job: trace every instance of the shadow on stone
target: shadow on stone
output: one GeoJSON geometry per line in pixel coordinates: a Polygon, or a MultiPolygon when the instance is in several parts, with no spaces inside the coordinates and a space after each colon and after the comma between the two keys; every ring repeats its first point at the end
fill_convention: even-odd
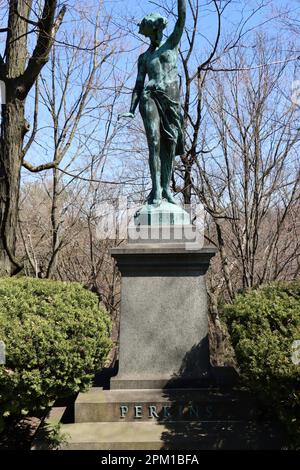
{"type": "Polygon", "coordinates": [[[185,355],[178,373],[173,375],[164,388],[164,389],[173,388],[185,388],[210,387],[214,386],[214,381],[211,368],[208,363],[209,353],[209,347],[208,336],[206,336],[185,355]],[[195,371],[197,371],[197,377],[195,377],[195,371]]]}
{"type": "Polygon", "coordinates": [[[109,390],[110,388],[110,381],[112,377],[116,376],[116,375],[118,371],[118,361],[115,361],[115,363],[114,367],[106,368],[103,369],[97,373],[96,374],[93,383],[93,387],[101,387],[105,390],[109,390]]]}
{"type": "Polygon", "coordinates": [[[201,450],[234,449],[282,449],[285,444],[285,438],[281,427],[278,422],[267,420],[254,397],[244,390],[236,386],[237,378],[233,371],[214,371],[212,367],[207,378],[207,388],[203,386],[189,395],[189,389],[183,390],[177,396],[172,390],[178,381],[189,379],[189,370],[195,370],[195,364],[201,364],[201,356],[208,346],[206,339],[191,349],[184,358],[179,373],[173,377],[163,390],[164,396],[169,405],[159,412],[158,423],[164,424],[165,430],[162,435],[163,449],[169,450],[174,449],[197,449],[201,450]],[[199,392],[199,399],[195,397],[195,392],[199,392]]]}

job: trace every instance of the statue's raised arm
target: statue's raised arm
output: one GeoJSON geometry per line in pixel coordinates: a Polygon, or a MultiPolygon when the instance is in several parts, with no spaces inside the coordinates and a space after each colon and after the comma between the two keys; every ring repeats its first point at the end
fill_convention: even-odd
{"type": "Polygon", "coordinates": [[[167,44],[172,48],[178,47],[179,44],[184,30],[186,18],[186,0],[178,0],[178,18],[173,31],[171,35],[169,37],[167,41],[167,44]]]}

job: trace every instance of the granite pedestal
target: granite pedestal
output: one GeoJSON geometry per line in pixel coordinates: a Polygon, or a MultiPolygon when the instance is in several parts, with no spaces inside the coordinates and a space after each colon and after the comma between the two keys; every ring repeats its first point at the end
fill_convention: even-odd
{"type": "Polygon", "coordinates": [[[146,230],[148,226],[131,228],[129,243],[123,247],[111,249],[111,255],[115,258],[122,277],[121,286],[121,302],[119,368],[117,376],[111,380],[111,389],[151,389],[208,386],[210,379],[209,354],[208,350],[207,299],[205,277],[211,257],[215,255],[215,250],[210,248],[201,248],[196,242],[196,235],[191,225],[186,226],[187,239],[174,236],[174,227],[160,227],[156,238],[152,236],[147,240],[132,236],[132,231],[146,230]],[[167,242],[162,235],[168,232],[173,234],[167,242]]]}

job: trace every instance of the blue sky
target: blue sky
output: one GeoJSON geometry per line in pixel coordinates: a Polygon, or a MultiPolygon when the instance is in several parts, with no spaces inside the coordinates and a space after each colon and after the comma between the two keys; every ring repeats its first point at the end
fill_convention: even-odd
{"type": "MultiPolygon", "coordinates": [[[[164,15],[164,10],[159,8],[149,1],[125,0],[104,0],[105,9],[112,14],[112,20],[115,26],[123,29],[123,41],[125,50],[119,59],[116,68],[126,79],[126,87],[120,101],[119,111],[126,111],[130,104],[130,92],[134,84],[136,71],[136,63],[139,53],[147,47],[142,38],[136,34],[138,29],[136,25],[146,14],[152,11],[157,11],[164,15]]],[[[265,2],[264,7],[251,17],[251,13],[261,5],[262,1],[250,0],[249,2],[239,1],[233,1],[227,8],[222,20],[222,41],[236,33],[239,24],[250,17],[244,30],[251,30],[245,38],[246,46],[250,45],[254,32],[259,29],[263,29],[270,35],[276,36],[279,26],[277,15],[279,10],[289,9],[290,13],[296,16],[300,13],[300,2],[296,0],[285,2],[274,0],[265,2]]],[[[202,1],[198,22],[199,26],[197,47],[193,55],[192,60],[195,66],[206,58],[211,49],[209,42],[213,42],[216,34],[216,14],[213,5],[202,1]]],[[[41,163],[47,161],[51,155],[51,139],[46,129],[39,131],[40,146],[34,145],[27,158],[36,163],[41,163]]],[[[75,15],[72,10],[72,5],[79,3],[74,0],[70,0],[68,11],[65,18],[65,27],[70,33],[74,25],[73,19],[75,15]]],[[[107,167],[107,173],[103,175],[110,178],[112,169],[117,162],[123,167],[123,161],[118,162],[119,157],[115,157],[107,167]]],[[[167,30],[167,34],[171,32],[176,18],[170,18],[167,30]]],[[[84,4],[88,6],[97,4],[96,0],[87,0],[84,4]]],[[[126,140],[130,134],[125,126],[122,136],[126,140]]],[[[98,136],[103,135],[104,129],[99,123],[98,136]]],[[[47,121],[45,111],[41,110],[41,117],[47,121]]],[[[190,13],[188,13],[187,26],[191,25],[190,13]]],[[[281,33],[285,34],[288,42],[290,33],[281,33]]],[[[34,176],[26,172],[29,179],[34,176]]],[[[175,12],[177,2],[173,1],[175,12]]],[[[113,119],[116,119],[117,108],[113,119]]],[[[167,1],[170,6],[172,1],[167,1]]],[[[136,126],[140,121],[136,120],[136,126]]],[[[297,44],[293,46],[297,49],[297,44]]]]}

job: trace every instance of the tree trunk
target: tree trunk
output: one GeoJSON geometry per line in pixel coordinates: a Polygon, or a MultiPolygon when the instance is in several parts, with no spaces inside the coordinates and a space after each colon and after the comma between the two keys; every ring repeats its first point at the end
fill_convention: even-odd
{"type": "MultiPolygon", "coordinates": [[[[55,20],[55,12],[58,0],[45,0],[43,8],[40,12],[39,20],[34,22],[29,19],[32,6],[32,0],[10,0],[8,16],[6,44],[4,57],[6,61],[0,56],[0,79],[5,83],[6,91],[6,104],[2,106],[2,115],[0,145],[0,275],[10,275],[15,274],[22,269],[22,265],[15,258],[19,195],[20,187],[20,177],[23,155],[23,140],[28,127],[24,114],[25,101],[29,91],[36,80],[43,66],[47,63],[56,32],[61,24],[65,11],[65,6],[61,9],[57,18],[55,20]],[[27,38],[34,30],[28,31],[28,24],[35,26],[38,31],[36,46],[28,60],[27,38]]],[[[38,9],[36,4],[36,17],[38,9]]]]}
{"type": "Polygon", "coordinates": [[[53,278],[56,269],[59,251],[60,247],[59,230],[59,217],[58,198],[59,188],[58,171],[55,167],[53,170],[53,178],[52,199],[51,216],[52,238],[51,255],[49,263],[47,270],[46,277],[50,279],[53,278]]]}
{"type": "Polygon", "coordinates": [[[8,28],[5,53],[6,57],[5,83],[6,87],[6,104],[2,106],[2,117],[0,151],[0,269],[0,275],[11,275],[19,271],[21,267],[15,259],[16,235],[21,166],[22,162],[22,150],[23,140],[26,130],[26,122],[24,116],[24,100],[17,98],[20,93],[18,79],[24,72],[26,63],[28,23],[21,18],[28,18],[32,1],[18,1],[12,0],[9,5],[8,28]]]}
{"type": "Polygon", "coordinates": [[[7,103],[4,109],[1,134],[0,171],[0,231],[1,235],[0,240],[0,275],[13,275],[22,268],[15,258],[16,236],[16,231],[18,216],[18,209],[21,167],[22,161],[22,150],[23,138],[25,131],[24,106],[23,102],[12,96],[7,88],[7,103]]]}

